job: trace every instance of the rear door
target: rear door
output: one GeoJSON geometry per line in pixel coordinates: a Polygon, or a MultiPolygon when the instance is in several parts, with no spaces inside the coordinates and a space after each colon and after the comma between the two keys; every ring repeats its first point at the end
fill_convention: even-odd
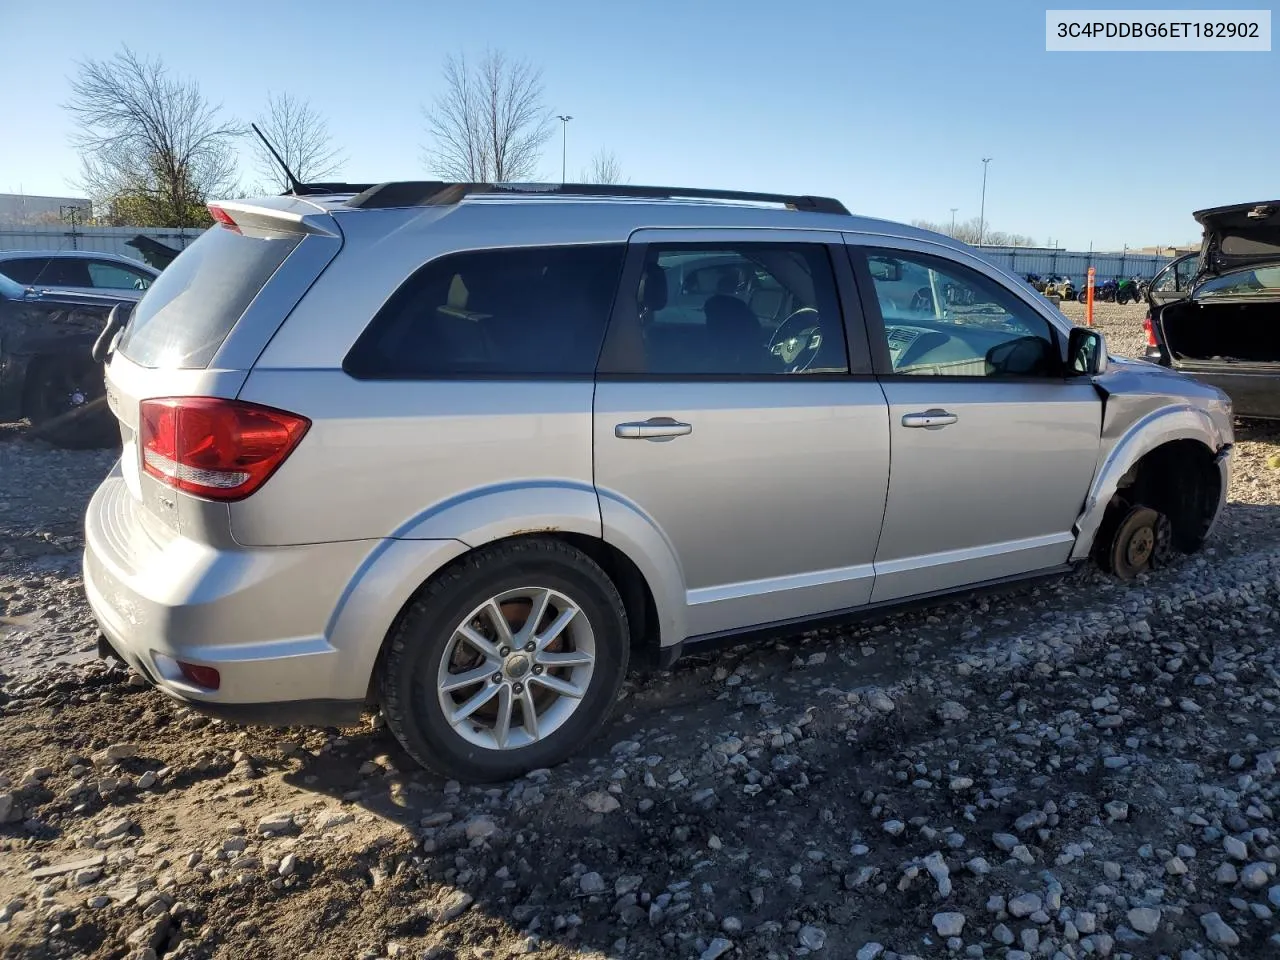
{"type": "Polygon", "coordinates": [[[640,526],[671,551],[685,590],[687,636],[698,636],[858,606],[869,601],[888,477],[889,435],[884,395],[870,373],[865,334],[838,234],[788,231],[650,231],[634,234],[597,377],[594,414],[595,475],[606,541],[623,542],[640,526]],[[851,343],[847,341],[843,310],[849,311],[851,343]]]}
{"type": "Polygon", "coordinates": [[[1098,457],[1102,409],[1100,397],[1088,379],[1065,379],[1061,337],[1046,318],[977,259],[932,245],[901,240],[895,248],[850,247],[864,302],[876,366],[888,402],[892,460],[886,512],[875,560],[875,603],[1015,576],[1066,563],[1074,542],[1073,525],[1085,501],[1098,457]]]}

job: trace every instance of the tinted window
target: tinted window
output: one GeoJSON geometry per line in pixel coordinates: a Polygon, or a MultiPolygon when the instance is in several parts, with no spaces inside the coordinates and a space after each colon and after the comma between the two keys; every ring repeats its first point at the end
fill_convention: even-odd
{"type": "Polygon", "coordinates": [[[441,376],[592,376],[611,309],[624,252],[621,244],[500,249],[453,254],[428,263],[408,279],[386,303],[353,348],[344,365],[348,373],[360,378],[408,379],[441,376]]]}
{"type": "Polygon", "coordinates": [[[60,257],[54,256],[43,262],[41,268],[32,282],[38,287],[91,287],[91,283],[85,260],[77,257],[60,257]]]}
{"type": "Polygon", "coordinates": [[[109,289],[133,289],[144,290],[149,287],[152,279],[149,275],[110,261],[89,261],[88,271],[93,287],[109,289]]]}
{"type": "Polygon", "coordinates": [[[0,272],[14,281],[24,285],[29,285],[35,283],[37,277],[48,262],[47,258],[24,258],[0,262],[0,272]]]}
{"type": "Polygon", "coordinates": [[[282,262],[301,242],[301,234],[249,236],[225,227],[210,227],[158,276],[133,313],[118,347],[129,360],[144,366],[174,368],[205,368],[244,312],[282,262]]]}
{"type": "Polygon", "coordinates": [[[849,371],[842,320],[830,259],[823,244],[744,244],[708,245],[656,245],[649,248],[639,287],[630,294],[635,300],[639,335],[630,337],[635,343],[635,363],[623,362],[630,372],[666,375],[741,376],[841,373],[849,371]]]}
{"type": "Polygon", "coordinates": [[[1061,374],[1061,362],[1048,321],[1011,293],[980,273],[948,260],[907,253],[881,252],[867,257],[873,285],[883,318],[893,373],[915,375],[995,377],[1002,376],[1048,376],[1061,374]]]}

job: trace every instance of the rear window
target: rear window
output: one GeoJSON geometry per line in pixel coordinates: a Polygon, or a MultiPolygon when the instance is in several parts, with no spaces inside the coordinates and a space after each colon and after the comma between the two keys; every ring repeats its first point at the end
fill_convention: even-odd
{"type": "Polygon", "coordinates": [[[302,240],[302,234],[261,235],[251,236],[217,225],[207,230],[160,274],[135,309],[118,347],[123,356],[142,366],[183,369],[206,368],[248,306],[277,269],[302,240]]]}
{"type": "Polygon", "coordinates": [[[625,248],[622,244],[583,246],[527,247],[457,253],[428,263],[405,281],[378,313],[345,360],[344,370],[359,379],[420,379],[440,377],[547,377],[590,376],[594,373],[616,289],[625,248]]]}

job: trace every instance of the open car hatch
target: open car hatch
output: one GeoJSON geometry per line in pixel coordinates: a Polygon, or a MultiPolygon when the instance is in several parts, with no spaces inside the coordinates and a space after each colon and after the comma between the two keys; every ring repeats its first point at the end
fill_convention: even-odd
{"type": "Polygon", "coordinates": [[[1280,201],[1267,201],[1210,208],[1195,212],[1193,217],[1203,226],[1203,238],[1200,259],[1201,276],[1215,275],[1255,264],[1280,262],[1280,201]]]}

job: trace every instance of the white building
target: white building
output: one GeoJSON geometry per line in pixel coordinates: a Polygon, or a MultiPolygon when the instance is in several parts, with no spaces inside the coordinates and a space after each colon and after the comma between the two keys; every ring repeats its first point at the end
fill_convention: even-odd
{"type": "Polygon", "coordinates": [[[83,223],[92,216],[92,204],[87,198],[61,197],[0,193],[0,225],[9,225],[70,222],[73,208],[78,208],[74,218],[77,223],[83,223]]]}

